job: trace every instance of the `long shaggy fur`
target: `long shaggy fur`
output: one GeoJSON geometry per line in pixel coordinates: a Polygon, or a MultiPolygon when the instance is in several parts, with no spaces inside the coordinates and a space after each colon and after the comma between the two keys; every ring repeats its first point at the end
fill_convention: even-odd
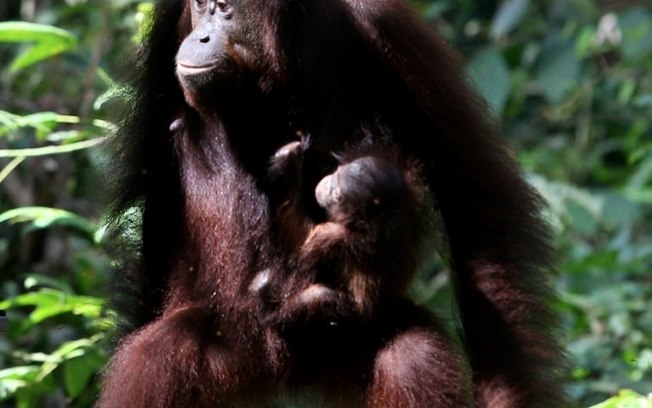
{"type": "Polygon", "coordinates": [[[563,407],[567,402],[563,388],[563,356],[553,330],[557,324],[548,304],[552,297],[548,273],[551,268],[550,230],[541,217],[543,203],[537,193],[527,184],[489,116],[485,105],[468,84],[456,54],[400,0],[240,0],[246,7],[245,30],[254,33],[254,59],[237,76],[237,82],[209,96],[184,93],[175,74],[175,55],[181,41],[191,32],[188,0],[161,0],[157,5],[153,23],[137,61],[136,74],[131,82],[134,93],[117,139],[118,196],[112,209],[117,217],[136,208],[142,214],[140,256],[130,275],[139,292],[137,329],[122,341],[105,376],[99,407],[263,406],[280,394],[306,393],[333,406],[406,407],[424,408],[474,405],[467,397],[472,391],[477,407],[563,407]],[[367,326],[345,321],[335,331],[282,334],[261,322],[267,306],[248,290],[257,273],[266,269],[293,272],[287,247],[275,244],[284,228],[265,180],[269,159],[278,148],[295,139],[297,133],[311,134],[311,147],[305,154],[304,178],[308,217],[324,220],[311,195],[317,182],[338,165],[330,153],[347,151],[371,135],[377,144],[392,144],[404,158],[416,163],[443,221],[463,331],[464,353],[460,353],[431,315],[399,296],[378,306],[383,319],[367,326]]]}

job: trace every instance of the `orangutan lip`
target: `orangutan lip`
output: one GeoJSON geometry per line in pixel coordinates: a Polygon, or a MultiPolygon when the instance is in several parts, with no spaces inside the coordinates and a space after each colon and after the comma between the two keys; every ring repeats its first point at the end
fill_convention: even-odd
{"type": "Polygon", "coordinates": [[[212,62],[199,66],[186,64],[182,62],[177,62],[177,73],[184,75],[193,75],[200,74],[205,72],[210,71],[216,67],[218,63],[216,62],[212,62]]]}

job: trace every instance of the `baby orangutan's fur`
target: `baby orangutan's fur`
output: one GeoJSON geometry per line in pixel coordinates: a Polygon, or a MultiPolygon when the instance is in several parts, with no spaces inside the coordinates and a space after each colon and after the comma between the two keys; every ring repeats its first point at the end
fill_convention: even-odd
{"type": "Polygon", "coordinates": [[[252,289],[265,297],[267,302],[277,304],[278,310],[268,319],[282,325],[321,319],[333,325],[341,317],[355,317],[364,320],[378,318],[376,314],[381,302],[402,298],[416,271],[432,232],[432,213],[430,201],[416,162],[403,160],[395,148],[354,149],[338,157],[339,165],[335,172],[323,178],[317,185],[314,191],[316,201],[326,214],[326,221],[315,223],[307,212],[301,195],[303,152],[310,147],[306,139],[283,146],[274,156],[269,169],[269,175],[275,191],[282,193],[276,214],[285,231],[291,232],[280,237],[294,254],[291,273],[277,273],[267,270],[260,273],[252,284],[252,289]]]}

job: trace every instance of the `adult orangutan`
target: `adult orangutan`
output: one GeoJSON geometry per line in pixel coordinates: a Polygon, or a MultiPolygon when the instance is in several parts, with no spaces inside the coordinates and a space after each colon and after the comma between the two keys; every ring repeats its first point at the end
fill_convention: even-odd
{"type": "Polygon", "coordinates": [[[542,200],[526,182],[500,138],[481,101],[469,87],[455,53],[399,0],[162,0],[158,5],[133,84],[134,96],[118,142],[122,168],[115,214],[138,208],[142,211],[140,261],[131,274],[139,290],[140,327],[122,341],[105,375],[98,407],[270,407],[282,400],[298,401],[303,406],[367,407],[563,407],[566,403],[562,382],[563,353],[552,335],[555,320],[548,306],[551,294],[546,272],[550,269],[549,230],[540,217],[542,200]],[[461,348],[431,314],[415,304],[404,294],[438,225],[445,239],[463,331],[461,348]]]}

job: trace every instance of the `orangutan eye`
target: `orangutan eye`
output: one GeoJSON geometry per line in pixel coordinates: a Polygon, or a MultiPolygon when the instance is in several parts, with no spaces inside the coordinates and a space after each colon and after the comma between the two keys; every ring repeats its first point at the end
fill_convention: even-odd
{"type": "Polygon", "coordinates": [[[217,7],[221,13],[227,17],[231,17],[232,13],[232,6],[228,0],[217,0],[216,3],[217,7]]]}

